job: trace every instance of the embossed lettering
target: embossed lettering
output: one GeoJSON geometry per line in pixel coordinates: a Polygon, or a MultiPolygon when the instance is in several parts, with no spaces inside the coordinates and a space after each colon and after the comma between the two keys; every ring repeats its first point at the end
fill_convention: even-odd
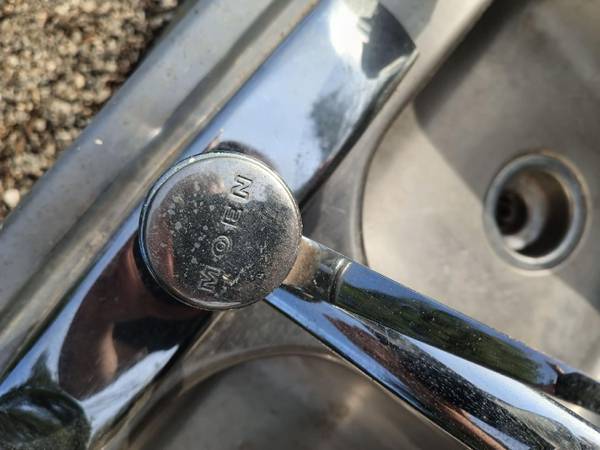
{"type": "Polygon", "coordinates": [[[224,235],[220,235],[213,241],[212,248],[212,252],[215,257],[220,257],[231,250],[232,246],[232,242],[230,238],[224,235]]]}
{"type": "Polygon", "coordinates": [[[229,206],[225,206],[225,209],[223,214],[221,222],[226,225],[233,227],[237,227],[235,225],[239,220],[241,216],[243,211],[242,207],[229,206]]]}
{"type": "Polygon", "coordinates": [[[250,194],[248,190],[251,185],[253,181],[252,179],[245,177],[241,175],[237,175],[235,178],[235,182],[236,184],[232,187],[231,192],[232,195],[242,199],[247,200],[250,194]]]}
{"type": "Polygon", "coordinates": [[[200,275],[200,280],[198,284],[198,289],[211,293],[215,293],[217,283],[219,278],[221,274],[221,270],[207,265],[204,265],[203,269],[199,271],[200,275]]]}

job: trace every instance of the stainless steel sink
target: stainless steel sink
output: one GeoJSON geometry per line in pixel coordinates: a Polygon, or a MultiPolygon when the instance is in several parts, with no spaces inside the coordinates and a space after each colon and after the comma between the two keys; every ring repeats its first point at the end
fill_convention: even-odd
{"type": "Polygon", "coordinates": [[[263,358],[237,365],[218,374],[193,388],[177,402],[168,402],[155,410],[150,428],[152,432],[144,437],[146,444],[143,449],[180,449],[194,448],[200,438],[204,449],[238,449],[242,450],[275,448],[298,449],[363,449],[367,448],[386,449],[409,448],[421,449],[436,448],[463,448],[448,436],[426,424],[415,414],[407,410],[355,371],[331,359],[305,355],[263,358]]]}
{"type": "Polygon", "coordinates": [[[403,403],[389,394],[348,364],[344,363],[316,339],[264,302],[259,302],[241,311],[228,311],[221,315],[184,358],[171,368],[163,385],[152,394],[151,406],[139,412],[141,420],[124,431],[127,437],[123,446],[131,450],[178,449],[192,448],[200,443],[204,449],[258,449],[275,448],[298,449],[385,449],[408,448],[423,449],[436,448],[461,449],[465,447],[448,434],[403,403]]]}
{"type": "MultiPolygon", "coordinates": [[[[283,177],[302,188],[305,234],[387,275],[599,378],[600,280],[594,272],[600,253],[600,243],[593,238],[597,215],[600,128],[596,124],[600,106],[598,58],[600,6],[585,0],[503,1],[494,3],[447,62],[441,64],[489,4],[488,0],[382,0],[414,42],[421,55],[384,105],[377,101],[368,127],[321,144],[321,151],[341,140],[350,152],[331,175],[327,165],[303,168],[308,133],[298,133],[298,158],[291,158],[289,142],[252,124],[257,120],[298,132],[297,120],[259,102],[291,98],[279,104],[285,114],[309,98],[288,86],[287,72],[295,74],[292,86],[304,86],[303,63],[293,51],[321,54],[309,43],[322,41],[310,28],[300,28],[282,45],[221,111],[220,106],[235,93],[233,88],[206,114],[189,94],[208,91],[200,81],[191,81],[182,95],[186,108],[172,105],[186,120],[177,124],[179,131],[157,141],[155,152],[132,172],[142,180],[128,191],[117,182],[83,221],[73,212],[72,221],[83,224],[52,257],[44,270],[10,284],[22,302],[4,302],[15,311],[1,335],[10,351],[4,351],[5,390],[12,392],[38,373],[28,369],[48,362],[56,387],[68,390],[91,423],[86,439],[91,448],[272,448],[464,448],[461,444],[427,418],[418,395],[402,403],[333,354],[322,343],[262,301],[239,311],[193,316],[180,315],[147,280],[136,259],[137,201],[152,177],[141,169],[166,167],[182,152],[195,153],[204,150],[214,136],[233,138],[270,151],[274,159],[291,160],[283,177]],[[97,320],[98,299],[109,298],[124,308],[104,308],[106,321],[97,320]],[[97,231],[96,215],[113,224],[96,240],[82,238],[97,231]],[[97,343],[88,326],[99,328],[108,345],[95,354],[97,343]],[[320,189],[297,182],[312,175],[328,179],[320,189]],[[109,215],[106,206],[117,204],[111,193],[117,192],[128,201],[109,215]],[[283,124],[278,125],[255,113],[267,110],[283,124]],[[264,80],[272,80],[285,95],[277,96],[264,80]],[[278,57],[288,51],[298,69],[278,57]],[[71,367],[89,369],[90,375],[72,371],[71,367]],[[89,249],[84,255],[78,248],[90,240],[89,249]],[[243,109],[256,98],[260,107],[243,109]],[[70,389],[80,383],[89,390],[70,389]],[[35,345],[25,341],[35,334],[35,345]]],[[[519,446],[521,442],[490,429],[480,399],[443,387],[444,371],[429,377],[409,354],[402,362],[441,390],[423,391],[434,406],[474,436],[483,436],[480,446],[519,446]],[[463,408],[447,408],[438,394],[445,389],[483,412],[483,422],[463,408]]],[[[280,3],[263,18],[281,17],[283,33],[257,28],[271,37],[283,36],[313,8],[325,10],[336,3],[307,0],[304,8],[293,2],[295,18],[288,24],[280,3]]],[[[470,362],[460,368],[476,381],[497,380],[496,390],[513,399],[530,389],[489,370],[490,378],[478,378],[485,369],[470,362]]],[[[539,404],[502,403],[531,429],[530,412],[539,404]]],[[[27,212],[53,209],[36,198],[27,212]]],[[[562,422],[535,411],[535,415],[559,429],[562,422]]],[[[342,79],[339,84],[351,94],[365,94],[342,79]]],[[[43,258],[30,251],[19,267],[43,258]]],[[[329,33],[345,53],[340,33],[329,33]]],[[[263,54],[264,59],[279,42],[270,42],[263,54]]],[[[194,30],[191,13],[183,24],[194,30]]],[[[365,2],[345,1],[341,5],[359,6],[365,2]]],[[[328,155],[319,150],[318,158],[332,162],[328,155]]],[[[166,49],[179,40],[163,40],[166,49]]],[[[224,23],[233,23],[224,9],[224,23]]],[[[377,85],[388,95],[388,84],[377,85]]],[[[345,65],[332,73],[345,74],[345,65]]],[[[422,383],[409,386],[420,392],[422,383]]]]}
{"type": "MultiPolygon", "coordinates": [[[[548,0],[531,2],[501,1],[493,4],[462,44],[415,100],[396,118],[373,158],[366,187],[363,218],[365,251],[371,267],[480,320],[532,346],[564,360],[596,377],[600,374],[600,278],[597,274],[600,251],[600,241],[596,237],[599,217],[600,129],[597,122],[600,111],[600,35],[596,30],[600,15],[600,6],[597,2],[548,0]],[[562,258],[544,268],[512,261],[492,235],[494,223],[502,220],[488,204],[492,184],[507,165],[522,155],[541,155],[552,160],[569,172],[582,191],[582,228],[562,258]]],[[[557,248],[564,235],[548,224],[547,244],[557,248]]],[[[562,178],[559,183],[567,202],[574,202],[578,194],[562,178]]],[[[561,213],[564,226],[570,226],[574,210],[567,208],[561,213]]],[[[524,218],[536,216],[534,211],[522,212],[524,218]]],[[[549,195],[551,207],[558,200],[549,195]]]]}

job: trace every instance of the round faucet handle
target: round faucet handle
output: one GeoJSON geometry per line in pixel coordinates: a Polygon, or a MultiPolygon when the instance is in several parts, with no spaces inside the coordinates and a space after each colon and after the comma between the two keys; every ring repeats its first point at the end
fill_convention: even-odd
{"type": "Polygon", "coordinates": [[[295,199],[281,178],[264,164],[246,155],[220,151],[215,151],[186,159],[165,173],[150,191],[142,210],[140,232],[140,245],[142,257],[155,280],[165,289],[185,304],[199,308],[217,310],[241,307],[258,301],[281,285],[296,260],[302,233],[301,217],[295,199]]]}

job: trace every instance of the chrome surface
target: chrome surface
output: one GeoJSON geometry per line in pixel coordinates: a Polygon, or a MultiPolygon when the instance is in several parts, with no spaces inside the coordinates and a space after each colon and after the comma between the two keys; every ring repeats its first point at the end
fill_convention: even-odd
{"type": "MultiPolygon", "coordinates": [[[[363,200],[368,168],[374,152],[378,147],[382,137],[398,114],[426,84],[490,4],[492,0],[384,0],[384,4],[394,12],[415,42],[419,55],[407,74],[365,132],[358,140],[349,155],[340,164],[303,210],[304,234],[363,264],[366,260],[363,244],[363,200]]],[[[379,202],[373,206],[383,213],[385,206],[379,202]]],[[[384,234],[392,231],[386,228],[384,234]]],[[[393,208],[399,212],[403,209],[393,208]]]]}
{"type": "Polygon", "coordinates": [[[560,361],[543,354],[493,329],[366,268],[339,256],[335,257],[332,251],[310,241],[305,241],[299,256],[299,267],[295,266],[286,284],[289,289],[298,289],[310,296],[318,291],[334,305],[408,337],[505,375],[531,386],[540,391],[600,413],[600,384],[584,374],[560,361]],[[329,256],[319,256],[315,262],[309,259],[315,255],[330,252],[329,256]],[[328,263],[318,268],[320,259],[326,259],[328,263]],[[307,273],[297,274],[303,268],[307,273]]]}
{"type": "Polygon", "coordinates": [[[370,380],[330,351],[315,338],[267,303],[260,301],[240,310],[234,309],[219,313],[219,319],[211,322],[210,327],[187,353],[173,366],[145,409],[140,411],[141,423],[132,427],[125,445],[132,450],[154,448],[156,442],[162,442],[163,432],[172,439],[171,448],[189,448],[182,440],[214,443],[215,448],[232,448],[226,444],[236,440],[250,444],[264,441],[268,437],[287,439],[290,446],[305,447],[300,443],[309,439],[337,437],[349,445],[346,424],[352,423],[365,434],[354,442],[365,442],[364,448],[385,448],[395,443],[407,443],[407,448],[465,448],[457,440],[401,402],[389,395],[370,380]],[[351,406],[352,412],[338,420],[321,409],[325,403],[336,409],[351,406]],[[182,439],[174,437],[179,425],[170,419],[170,413],[181,408],[187,417],[185,423],[181,423],[182,439]],[[350,383],[355,389],[342,393],[340,387],[351,387],[345,382],[355,378],[346,370],[338,370],[327,361],[343,365],[358,375],[362,382],[350,383]],[[383,419],[375,408],[383,407],[390,419],[380,422],[365,421],[362,428],[353,420],[356,416],[383,419]],[[309,415],[319,429],[294,427],[293,422],[309,415]],[[275,369],[270,376],[266,373],[256,384],[252,379],[256,367],[275,369]],[[226,417],[247,416],[233,429],[226,417]],[[213,403],[209,398],[219,401],[218,413],[209,409],[213,403]],[[384,395],[360,395],[373,389],[384,395]],[[247,377],[248,383],[234,384],[234,380],[247,377]],[[291,395],[298,398],[291,404],[283,404],[291,395]],[[305,376],[304,368],[312,368],[312,376],[305,376]],[[227,392],[244,394],[230,399],[227,392]],[[251,407],[251,418],[243,413],[251,407]],[[251,393],[247,391],[255,387],[260,391],[251,393]],[[226,387],[220,382],[224,379],[228,380],[226,387]],[[379,435],[372,440],[375,429],[379,435]],[[319,393],[320,400],[315,399],[315,393],[319,393]],[[292,374],[297,368],[300,375],[292,374]],[[196,394],[203,393],[199,399],[196,394]]]}
{"type": "MultiPolygon", "coordinates": [[[[266,358],[316,354],[330,358],[334,357],[321,343],[265,302],[257,302],[241,311],[233,310],[220,313],[207,331],[175,362],[152,395],[132,420],[120,429],[130,449],[155,448],[163,435],[173,438],[168,443],[174,449],[188,450],[190,441],[195,444],[207,440],[219,448],[218,443],[239,445],[243,443],[263,442],[264,436],[280,431],[289,446],[311,436],[310,431],[296,427],[293,421],[287,421],[287,414],[278,407],[283,395],[279,389],[273,393],[276,399],[249,397],[253,405],[267,404],[265,408],[252,408],[252,415],[232,431],[227,417],[237,416],[246,406],[239,397],[229,399],[227,392],[235,393],[245,389],[234,384],[250,368],[238,366],[251,359],[259,366],[272,366],[269,362],[261,363],[266,358]],[[176,411],[181,404],[186,413],[185,422],[177,424],[169,419],[170,411],[176,411]],[[219,401],[220,416],[214,416],[204,394],[219,401]],[[276,426],[265,429],[265,425],[272,423],[271,404],[278,413],[276,426]],[[207,382],[217,390],[203,389],[207,382]],[[198,391],[204,393],[200,399],[193,394],[198,391]],[[192,396],[193,408],[188,402],[188,395],[192,396]],[[227,386],[222,386],[221,379],[228,380],[227,386]],[[240,377],[226,373],[230,369],[240,377]],[[179,431],[183,434],[179,439],[175,435],[179,431]]],[[[320,206],[315,219],[315,227],[305,230],[308,236],[318,235],[318,240],[356,259],[360,253],[360,242],[356,245],[354,230],[360,230],[360,208],[353,212],[346,208],[347,203],[330,187],[344,181],[344,193],[361,193],[362,170],[356,168],[355,161],[367,160],[390,122],[445,59],[489,4],[488,0],[403,0],[386,2],[408,31],[419,49],[419,56],[390,99],[321,189],[317,198],[303,209],[303,215],[315,205],[320,206]],[[355,183],[345,183],[349,179],[355,183]]],[[[411,420],[418,413],[401,411],[406,408],[405,402],[394,402],[398,412],[388,411],[395,424],[387,429],[377,428],[379,442],[388,439],[398,443],[408,441],[406,448],[463,448],[458,442],[427,420],[411,420]]],[[[311,398],[315,388],[320,391],[319,397],[345,404],[345,399],[335,400],[326,394],[338,393],[339,376],[319,371],[320,376],[307,379],[303,385],[294,384],[299,378],[285,372],[284,380],[272,380],[289,391],[311,398]],[[315,382],[321,384],[323,389],[314,387],[315,382]]],[[[354,402],[356,411],[380,418],[374,407],[386,407],[369,397],[354,402]]],[[[308,404],[308,414],[318,423],[331,423],[330,418],[323,417],[308,404]]],[[[294,403],[290,408],[303,416],[305,404],[294,403]]],[[[379,448],[372,440],[362,448],[379,448]]],[[[342,438],[336,429],[333,436],[342,438]]],[[[260,390],[268,394],[271,390],[260,390]]]]}
{"type": "Polygon", "coordinates": [[[416,58],[417,52],[411,39],[394,16],[376,0],[325,0],[315,10],[258,72],[186,150],[185,155],[194,155],[202,152],[215,140],[240,142],[259,150],[255,155],[278,173],[286,182],[301,205],[318,186],[324,175],[328,175],[338,161],[351,147],[416,58]]]}
{"type": "MultiPolygon", "coordinates": [[[[596,448],[600,446],[600,431],[540,391],[545,391],[560,395],[561,365],[490,329],[356,263],[313,241],[304,238],[297,264],[282,287],[267,297],[268,302],[305,328],[390,391],[467,445],[473,448],[596,448]],[[534,390],[513,379],[486,368],[482,363],[496,369],[509,370],[510,375],[533,383],[539,390],[534,390]]],[[[588,379],[591,392],[582,389],[578,391],[584,401],[600,398],[596,383],[588,379]]]]}
{"type": "Polygon", "coordinates": [[[103,270],[91,281],[85,282],[71,293],[72,299],[0,385],[0,410],[3,418],[0,443],[15,442],[25,448],[85,448],[125,413],[139,395],[142,388],[150,384],[159,371],[180,352],[207,322],[208,314],[176,303],[167,295],[145,283],[135,260],[134,241],[127,239],[103,255],[99,263],[103,270]],[[66,415],[60,404],[72,405],[66,415]]]}
{"type": "Polygon", "coordinates": [[[64,300],[97,261],[101,252],[143,198],[156,178],[170,166],[202,128],[206,126],[300,21],[312,10],[318,0],[257,0],[241,3],[237,0],[186,0],[179,11],[178,16],[143,58],[135,72],[95,117],[69,150],[63,152],[57,162],[35,185],[32,191],[2,225],[0,237],[0,372],[4,372],[14,356],[29,345],[29,340],[39,334],[64,300]]]}
{"type": "MultiPolygon", "coordinates": [[[[52,430],[44,426],[51,417],[48,404],[29,410],[31,423],[38,422],[25,437],[42,445],[71,448],[75,443],[91,447],[117,446],[124,437],[119,428],[131,422],[160,382],[181,353],[185,353],[208,319],[207,312],[190,311],[183,306],[164,302],[164,295],[145,282],[137,268],[133,248],[139,214],[139,206],[114,234],[100,256],[78,282],[60,301],[64,306],[22,354],[10,355],[11,369],[6,371],[0,389],[6,412],[10,415],[16,398],[21,400],[20,409],[32,406],[20,389],[41,387],[74,406],[75,412],[52,430]],[[69,419],[82,426],[68,428],[69,419]],[[70,436],[58,431],[65,429],[74,430],[70,436]]],[[[261,150],[259,158],[277,170],[286,180],[297,200],[302,203],[344,153],[348,151],[413,61],[415,54],[414,46],[398,22],[385,8],[373,1],[326,0],[320,3],[200,134],[180,157],[197,153],[214,141],[234,138],[261,150]]],[[[6,432],[19,431],[9,426],[6,432]]]]}
{"type": "MultiPolygon", "coordinates": [[[[214,225],[204,226],[209,211],[223,209],[232,193],[240,193],[234,177],[244,174],[253,184],[245,184],[245,199],[256,202],[246,212],[255,219],[238,221],[234,230],[238,243],[257,240],[262,248],[269,233],[256,237],[256,218],[267,217],[265,224],[258,218],[259,227],[281,226],[271,211],[282,208],[295,211],[288,203],[295,202],[277,175],[262,165],[256,167],[251,157],[219,152],[218,146],[215,152],[185,161],[166,173],[149,195],[148,206],[142,210],[142,224],[156,214],[168,219],[160,224],[162,246],[156,245],[161,254],[150,261],[154,271],[169,270],[169,277],[160,279],[168,291],[175,292],[186,303],[194,305],[196,293],[188,287],[206,283],[206,273],[188,264],[190,252],[218,267],[213,275],[211,293],[203,295],[202,305],[211,307],[210,295],[218,308],[243,306],[261,298],[263,286],[247,287],[244,294],[250,297],[245,304],[222,302],[222,289],[235,288],[230,274],[274,272],[281,278],[269,280],[273,287],[283,282],[282,288],[267,297],[268,301],[394,394],[407,401],[448,432],[472,447],[492,448],[497,440],[516,447],[600,445],[600,432],[553,401],[512,386],[499,393],[493,376],[480,375],[475,378],[465,370],[432,370],[430,366],[448,364],[435,353],[441,352],[467,365],[474,363],[482,370],[490,369],[539,390],[600,413],[600,384],[568,366],[372,271],[313,241],[303,238],[297,259],[285,281],[289,266],[282,272],[273,271],[272,265],[281,259],[281,255],[268,259],[261,258],[257,249],[250,259],[224,254],[222,260],[211,254],[215,240],[214,225]],[[506,404],[512,405],[515,397],[536,404],[525,419],[506,411],[506,404]],[[167,208],[151,205],[155,197],[166,198],[167,208]],[[178,271],[187,280],[184,292],[179,289],[178,271]],[[194,188],[201,182],[216,186],[217,190],[194,188]],[[425,402],[433,394],[437,394],[436,403],[425,402]],[[176,213],[168,215],[168,208],[182,208],[176,213]],[[284,195],[260,195],[282,190],[284,195]],[[448,410],[461,418],[462,422],[448,415],[448,410]],[[481,399],[465,403],[465,397],[481,399]],[[479,381],[483,387],[475,388],[474,381],[479,381]],[[421,351],[410,351],[411,344],[421,351]],[[205,235],[212,238],[197,240],[205,235]],[[160,194],[166,185],[166,194],[160,194]]],[[[299,227],[293,227],[293,233],[276,233],[277,247],[296,258],[299,227]]],[[[152,247],[153,235],[141,233],[140,248],[152,247]]],[[[220,213],[210,218],[219,225],[220,213]]],[[[283,222],[300,220],[297,214],[283,222]]]]}
{"type": "Polygon", "coordinates": [[[245,306],[261,299],[279,286],[294,264],[302,232],[300,213],[293,196],[283,181],[259,160],[233,152],[243,148],[231,143],[222,143],[211,149],[209,153],[185,159],[164,174],[150,191],[141,212],[139,239],[141,256],[150,272],[159,285],[189,306],[210,310],[219,310],[245,306]]]}

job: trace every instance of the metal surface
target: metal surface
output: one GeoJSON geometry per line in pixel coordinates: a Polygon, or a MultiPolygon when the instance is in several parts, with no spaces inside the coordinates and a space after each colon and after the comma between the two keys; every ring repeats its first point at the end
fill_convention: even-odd
{"type": "Polygon", "coordinates": [[[226,446],[230,441],[257,443],[269,438],[289,440],[287,445],[306,448],[299,441],[325,437],[320,433],[327,424],[327,435],[339,438],[349,445],[347,423],[355,425],[354,430],[365,432],[356,442],[365,442],[364,448],[385,448],[388,442],[407,442],[407,448],[465,448],[437,426],[388,394],[334,354],[307,332],[262,300],[241,310],[235,309],[219,313],[219,320],[212,321],[210,327],[171,369],[151,399],[138,414],[139,423],[131,425],[124,447],[133,450],[151,448],[172,436],[169,447],[175,449],[189,449],[188,441],[212,443],[216,449],[240,445],[226,446]],[[342,418],[325,417],[320,407],[338,405],[342,408],[351,404],[353,412],[342,418]],[[252,377],[257,368],[271,368],[271,374],[263,374],[255,384],[252,377]],[[316,428],[294,425],[308,415],[316,428]],[[187,419],[177,424],[171,417],[180,409],[187,419]],[[245,416],[233,429],[228,417],[245,416]],[[384,420],[375,408],[383,408],[389,419],[384,420]],[[355,417],[366,418],[363,427],[353,421],[355,417]],[[357,399],[358,390],[369,395],[357,399]],[[210,408],[218,401],[218,413],[210,408]],[[181,439],[174,437],[179,428],[182,433],[181,439]],[[365,417],[377,418],[377,424],[365,417]],[[287,404],[291,396],[297,400],[287,404]],[[356,378],[347,369],[361,376],[356,378]],[[243,414],[250,408],[252,415],[243,414]],[[341,362],[346,368],[337,367],[341,362]],[[305,372],[310,367],[311,375],[305,372]]]}
{"type": "MultiPolygon", "coordinates": [[[[235,379],[244,384],[247,365],[239,366],[242,362],[258,358],[257,364],[263,367],[262,358],[285,355],[324,354],[326,349],[313,337],[264,302],[259,302],[241,311],[233,310],[220,313],[209,329],[173,366],[145,405],[120,433],[128,437],[126,447],[131,449],[150,448],[164,436],[172,437],[168,445],[174,449],[188,449],[190,441],[196,444],[205,441],[228,444],[228,437],[238,445],[242,443],[261,442],[266,436],[281,430],[286,444],[309,437],[306,428],[299,429],[293,421],[287,422],[285,412],[278,408],[277,424],[267,430],[264,425],[272,419],[269,408],[252,407],[251,417],[246,416],[240,426],[231,431],[229,419],[245,409],[244,397],[234,396],[244,387],[235,385],[235,379]],[[175,412],[181,405],[187,413],[185,423],[179,427],[170,418],[170,411],[175,412]],[[216,400],[222,415],[215,417],[206,396],[216,400]],[[222,371],[230,369],[240,376],[232,376],[222,371]],[[207,381],[217,392],[203,388],[207,381]],[[173,435],[182,432],[181,438],[173,435]],[[199,398],[194,392],[202,392],[199,398]]],[[[401,108],[427,80],[490,3],[486,0],[446,0],[442,2],[418,0],[386,1],[419,47],[419,57],[387,103],[318,193],[317,197],[303,209],[305,233],[356,259],[361,253],[360,229],[361,209],[353,200],[362,198],[364,167],[382,134],[401,108]],[[307,211],[311,218],[311,224],[306,221],[307,211]]],[[[377,429],[378,440],[402,441],[398,431],[410,438],[409,448],[452,448],[458,444],[445,433],[428,421],[398,418],[389,411],[394,423],[391,428],[377,429]]],[[[343,394],[336,389],[340,377],[328,373],[306,379],[303,384],[295,384],[299,377],[277,371],[283,380],[276,376],[272,381],[284,387],[285,392],[295,392],[322,404],[310,394],[318,389],[319,398],[343,403],[347,400],[332,397],[343,394]],[[323,390],[313,384],[323,384],[323,390]]],[[[281,391],[273,392],[267,389],[260,392],[274,395],[276,399],[250,398],[251,405],[280,405],[281,391]]],[[[386,407],[370,399],[356,408],[379,418],[374,406],[386,407]]],[[[311,408],[308,414],[320,423],[331,423],[311,408]]],[[[297,402],[289,406],[302,415],[304,410],[297,402]]],[[[362,448],[378,448],[372,441],[362,448]]]]}
{"type": "MultiPolygon", "coordinates": [[[[413,61],[415,54],[413,43],[392,15],[374,1],[327,0],[322,2],[296,29],[181,156],[197,153],[216,139],[236,139],[261,149],[260,158],[284,176],[296,199],[301,203],[332,168],[332,164],[348,151],[413,61]]],[[[139,207],[116,231],[100,257],[65,295],[56,302],[65,305],[22,355],[9,354],[11,365],[0,386],[0,396],[18,395],[20,386],[49,386],[56,395],[70,398],[80,408],[78,417],[84,419],[86,446],[116,446],[124,436],[119,433],[120,426],[131,421],[151,394],[149,387],[157,385],[199,332],[207,317],[204,312],[179,312],[184,306],[162,305],[162,293],[145,287],[134,268],[131,244],[137,230],[139,207]],[[81,375],[89,369],[92,375],[81,375]]],[[[43,418],[47,410],[39,410],[39,415],[43,418]]],[[[49,441],[56,448],[60,443],[49,441]]]]}
{"type": "Polygon", "coordinates": [[[146,283],[137,265],[133,239],[126,239],[104,255],[99,262],[102,272],[94,274],[93,283],[86,280],[72,294],[72,300],[33,346],[0,386],[0,410],[3,418],[0,436],[0,443],[17,442],[24,448],[85,448],[109,430],[136,400],[143,388],[152,382],[158,371],[184,349],[207,322],[208,314],[203,311],[197,311],[173,301],[168,295],[146,283]],[[71,405],[69,415],[57,409],[60,404],[71,405]],[[23,432],[19,425],[28,424],[23,432]]]}
{"type": "Polygon", "coordinates": [[[318,0],[257,0],[241,3],[237,0],[200,1],[188,0],[182,6],[179,15],[140,63],[138,68],[98,114],[69,150],[65,151],[49,172],[36,183],[32,191],[5,222],[0,235],[0,371],[5,371],[12,358],[35,336],[41,332],[46,322],[94,264],[105,247],[160,174],[169,167],[201,129],[206,126],[315,4],[318,0]]]}
{"type": "Polygon", "coordinates": [[[247,449],[272,449],[305,450],[310,448],[349,450],[435,449],[464,449],[461,444],[404,407],[363,376],[329,357],[289,349],[288,354],[267,356],[237,364],[197,384],[191,383],[185,393],[169,392],[150,414],[147,434],[143,442],[136,441],[127,448],[151,450],[196,448],[201,441],[201,447],[214,450],[247,449]]]}
{"type": "MultiPolygon", "coordinates": [[[[441,316],[420,312],[421,299],[412,308],[390,307],[393,302],[402,302],[401,298],[418,299],[419,295],[316,243],[306,240],[298,258],[298,271],[293,270],[282,287],[266,298],[269,303],[300,324],[371,377],[463,442],[474,448],[594,448],[600,446],[600,432],[565,408],[547,397],[513,380],[424,342],[423,337],[438,346],[441,341],[435,337],[436,321],[445,317],[444,307],[438,305],[441,316]],[[378,322],[350,313],[336,305],[341,304],[363,313],[376,311],[378,322]],[[413,333],[422,325],[424,334],[413,333]],[[406,318],[405,324],[398,326],[402,318],[406,318]],[[385,305],[378,305],[376,300],[382,300],[385,305]]],[[[493,354],[493,346],[481,346],[481,354],[493,354]]],[[[474,335],[470,345],[475,348],[483,340],[474,335]]],[[[459,330],[447,324],[442,328],[448,332],[459,330]]],[[[465,336],[461,336],[460,345],[465,344],[465,336]]]]}
{"type": "Polygon", "coordinates": [[[600,61],[597,50],[600,40],[596,25],[600,17],[600,4],[583,1],[495,2],[438,74],[409,107],[398,116],[375,155],[366,186],[363,217],[365,247],[370,267],[414,288],[529,345],[599,378],[600,374],[600,279],[596,271],[600,260],[600,241],[596,237],[600,220],[598,205],[600,190],[600,130],[597,125],[600,85],[593,73],[600,73],[600,61]],[[523,271],[507,263],[490,247],[483,220],[485,195],[497,172],[520,154],[541,152],[555,156],[575,169],[589,208],[584,231],[577,248],[558,266],[550,270],[523,271]]]}
{"type": "Polygon", "coordinates": [[[384,0],[384,4],[398,17],[418,48],[419,56],[396,90],[365,132],[358,140],[349,155],[341,163],[303,209],[303,222],[306,235],[359,262],[366,262],[362,236],[363,195],[369,164],[382,136],[397,115],[425,85],[490,4],[492,0],[384,0]]]}
{"type": "Polygon", "coordinates": [[[194,141],[186,151],[186,156],[201,153],[216,139],[241,142],[259,151],[255,155],[278,173],[287,183],[301,206],[348,151],[362,133],[417,57],[415,46],[398,21],[383,5],[374,0],[326,0],[320,4],[311,15],[261,68],[259,72],[194,141]]]}
{"type": "MultiPolygon", "coordinates": [[[[279,261],[283,255],[265,259],[224,256],[225,260],[210,259],[210,263],[219,266],[212,281],[215,288],[208,294],[203,293],[202,305],[210,307],[213,302],[217,308],[238,307],[260,299],[266,286],[246,287],[242,303],[223,302],[222,284],[227,290],[231,272],[277,273],[269,282],[272,288],[284,281],[281,289],[268,296],[268,301],[393,393],[410,403],[447,431],[468,445],[479,448],[491,448],[499,436],[507,436],[511,447],[561,445],[600,445],[600,432],[548,399],[535,398],[535,393],[524,394],[525,389],[512,387],[501,394],[489,389],[498,398],[494,401],[466,403],[462,395],[455,397],[457,389],[469,396],[489,397],[487,385],[495,382],[483,376],[483,389],[472,386],[473,377],[465,372],[457,376],[447,371],[443,376],[397,370],[408,362],[404,340],[414,341],[433,349],[433,356],[424,350],[415,365],[445,364],[435,357],[435,352],[443,352],[458,360],[474,363],[483,369],[490,369],[525,383],[541,391],[600,412],[600,385],[585,375],[443,305],[425,297],[356,263],[304,237],[296,262],[286,279],[289,264],[282,273],[274,270],[272,260],[279,261]],[[422,403],[423,393],[413,385],[427,377],[438,393],[443,392],[442,384],[454,394],[443,396],[445,405],[422,403]],[[536,404],[526,420],[505,411],[504,404],[509,404],[517,394],[536,404]],[[470,429],[446,416],[447,409],[456,412],[468,411],[470,429]],[[547,424],[549,416],[557,423],[547,424]]],[[[229,201],[236,174],[244,174],[253,184],[245,184],[248,201],[259,192],[277,192],[283,189],[283,195],[268,195],[256,202],[248,213],[256,216],[254,220],[237,222],[235,232],[239,242],[256,240],[261,248],[268,244],[256,235],[256,218],[265,217],[258,227],[281,224],[270,212],[284,207],[294,212],[293,199],[277,175],[264,166],[255,167],[251,157],[215,152],[186,162],[166,173],[149,197],[149,206],[143,209],[142,222],[152,223],[154,215],[173,218],[160,224],[163,247],[153,243],[153,235],[144,233],[140,234],[140,247],[151,248],[155,245],[160,253],[149,262],[156,272],[168,267],[169,277],[160,278],[167,290],[184,296],[183,301],[194,305],[196,292],[188,288],[207,281],[202,271],[189,270],[190,251],[200,255],[212,254],[214,239],[196,239],[203,229],[210,236],[203,217],[192,209],[203,204],[221,210],[229,201]],[[215,190],[197,188],[193,184],[206,183],[219,187],[215,190]],[[182,291],[178,270],[187,281],[182,291]],[[163,200],[153,205],[155,197],[162,198],[168,207],[162,209],[163,200]],[[168,208],[181,208],[169,217],[168,208]],[[190,227],[193,240],[186,239],[190,227]],[[178,258],[184,258],[184,264],[178,264],[178,258]]],[[[278,249],[296,257],[299,227],[293,227],[293,233],[276,233],[274,239],[278,249]]],[[[297,223],[297,214],[283,221],[297,223]]]]}
{"type": "Polygon", "coordinates": [[[240,150],[240,146],[222,143],[206,154],[184,160],[162,176],[148,195],[141,213],[140,236],[141,255],[154,278],[163,288],[190,306],[212,310],[246,306],[259,300],[278,287],[291,269],[296,257],[302,230],[299,210],[291,193],[283,181],[267,167],[255,159],[239,154],[222,152],[240,150]]]}
{"type": "Polygon", "coordinates": [[[564,261],[576,247],[583,232],[586,215],[586,205],[583,189],[572,169],[564,161],[542,153],[535,153],[521,156],[511,161],[501,169],[492,181],[484,200],[484,226],[492,245],[499,255],[512,264],[525,269],[548,269],[564,261]]]}

